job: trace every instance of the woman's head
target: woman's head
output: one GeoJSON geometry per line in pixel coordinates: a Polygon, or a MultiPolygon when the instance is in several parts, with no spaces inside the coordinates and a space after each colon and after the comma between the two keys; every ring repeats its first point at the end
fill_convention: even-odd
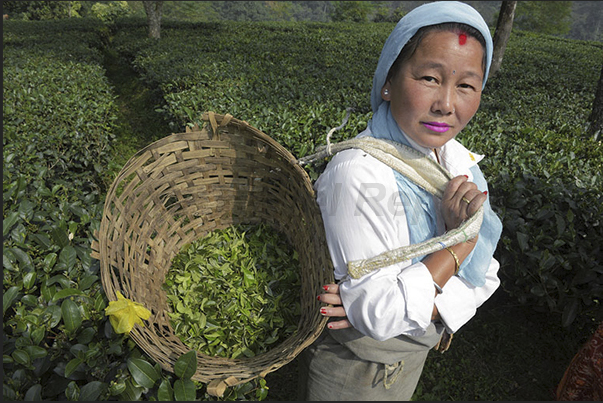
{"type": "Polygon", "coordinates": [[[389,109],[399,128],[420,146],[428,148],[439,148],[457,135],[466,125],[474,115],[479,107],[485,71],[484,66],[484,48],[477,38],[457,29],[430,29],[425,32],[415,46],[408,50],[406,46],[391,68],[381,92],[382,100],[389,102],[389,109]]]}
{"type": "MultiPolygon", "coordinates": [[[[398,57],[401,51],[405,46],[418,32],[421,28],[446,23],[455,23],[464,24],[479,32],[485,43],[485,68],[482,89],[485,84],[491,62],[493,45],[489,28],[479,13],[473,8],[465,3],[454,1],[445,1],[424,4],[412,10],[400,20],[384,44],[373,80],[373,87],[371,95],[371,104],[374,113],[383,101],[381,93],[391,67],[398,57]]],[[[467,35],[472,35],[468,30],[467,35]]],[[[413,46],[411,42],[408,47],[413,46]]]]}

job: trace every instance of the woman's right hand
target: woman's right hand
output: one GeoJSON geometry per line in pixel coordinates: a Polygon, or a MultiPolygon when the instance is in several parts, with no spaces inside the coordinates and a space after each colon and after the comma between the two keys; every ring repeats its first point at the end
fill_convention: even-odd
{"type": "Polygon", "coordinates": [[[458,227],[481,207],[486,200],[487,196],[487,192],[482,193],[477,187],[475,183],[468,181],[468,177],[464,175],[459,175],[449,181],[444,192],[442,199],[441,211],[446,225],[447,230],[453,229],[458,227]]]}
{"type": "Polygon", "coordinates": [[[329,329],[341,329],[348,328],[352,326],[348,319],[340,297],[339,286],[336,284],[330,284],[323,286],[325,293],[318,295],[319,301],[334,306],[328,307],[322,307],[320,312],[323,316],[332,317],[340,317],[345,319],[334,321],[330,321],[327,325],[329,329]]]}

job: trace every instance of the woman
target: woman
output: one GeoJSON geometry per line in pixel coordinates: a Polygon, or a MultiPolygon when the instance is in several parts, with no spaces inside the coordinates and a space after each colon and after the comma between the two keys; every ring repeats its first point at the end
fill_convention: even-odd
{"type": "Polygon", "coordinates": [[[332,305],[321,308],[322,315],[334,318],[316,342],[303,352],[300,361],[300,400],[408,400],[412,397],[429,350],[455,332],[475,314],[476,310],[499,287],[498,262],[492,257],[502,229],[500,221],[492,211],[487,198],[487,184],[477,164],[483,157],[469,151],[454,139],[476,113],[488,74],[492,52],[492,42],[488,26],[476,10],[464,3],[446,1],[421,5],[401,19],[385,43],[374,76],[371,97],[373,116],[366,129],[358,137],[370,136],[393,141],[409,146],[438,162],[455,177],[449,181],[441,201],[420,188],[400,174],[359,149],[342,151],[335,155],[315,185],[327,236],[328,245],[338,283],[325,286],[325,293],[318,296],[321,302],[332,305]],[[346,271],[348,262],[372,257],[406,245],[419,243],[457,227],[484,205],[484,220],[477,237],[419,258],[385,267],[358,278],[351,278],[346,271]]]}

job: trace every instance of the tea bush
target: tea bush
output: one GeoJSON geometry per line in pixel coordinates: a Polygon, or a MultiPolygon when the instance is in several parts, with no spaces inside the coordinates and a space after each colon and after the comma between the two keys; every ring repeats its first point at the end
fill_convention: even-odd
{"type": "Polygon", "coordinates": [[[114,98],[99,62],[101,36],[94,24],[86,26],[79,20],[72,23],[4,21],[3,112],[3,291],[3,338],[4,398],[9,400],[76,399],[94,400],[108,395],[108,383],[98,381],[118,371],[122,361],[123,345],[107,326],[103,311],[107,301],[99,281],[98,264],[90,258],[91,233],[99,225],[104,189],[103,178],[110,152],[115,111],[114,98]]]}
{"type": "Polygon", "coordinates": [[[86,26],[80,19],[71,21],[28,22],[4,21],[3,121],[3,398],[10,400],[138,400],[152,396],[166,400],[195,400],[197,390],[188,373],[163,374],[158,365],[149,362],[140,349],[126,336],[115,334],[104,312],[108,301],[101,286],[98,262],[90,257],[90,247],[94,232],[99,227],[106,187],[119,167],[111,167],[113,132],[115,128],[116,108],[114,96],[99,61],[105,29],[92,21],[86,26]]]}

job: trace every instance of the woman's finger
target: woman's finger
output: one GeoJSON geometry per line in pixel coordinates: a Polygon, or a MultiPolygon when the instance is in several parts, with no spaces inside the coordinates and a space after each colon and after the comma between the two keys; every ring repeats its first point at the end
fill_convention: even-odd
{"type": "Polygon", "coordinates": [[[346,319],[342,320],[329,322],[326,326],[330,329],[343,329],[352,327],[351,323],[346,319]]]}
{"type": "Polygon", "coordinates": [[[339,294],[335,294],[325,293],[326,294],[321,294],[317,297],[319,301],[326,304],[337,305],[342,305],[342,302],[339,294]]]}
{"type": "Polygon", "coordinates": [[[318,300],[324,303],[334,305],[342,305],[342,303],[339,292],[339,286],[336,284],[329,284],[323,286],[325,293],[318,295],[318,300]]]}
{"type": "Polygon", "coordinates": [[[326,284],[328,285],[324,285],[323,288],[325,291],[325,292],[333,294],[339,294],[339,285],[337,284],[326,284]]]}
{"type": "Polygon", "coordinates": [[[346,315],[344,308],[342,306],[338,306],[336,307],[321,307],[320,312],[323,316],[332,317],[345,317],[346,315]]]}
{"type": "Polygon", "coordinates": [[[486,194],[482,192],[478,190],[469,193],[463,197],[471,202],[470,203],[466,203],[463,198],[462,204],[463,202],[467,204],[467,216],[471,216],[483,205],[487,198],[486,194]]]}
{"type": "Polygon", "coordinates": [[[454,198],[460,186],[464,183],[468,181],[468,177],[464,175],[460,175],[455,177],[448,182],[444,191],[442,198],[442,202],[450,201],[454,198]]]}

